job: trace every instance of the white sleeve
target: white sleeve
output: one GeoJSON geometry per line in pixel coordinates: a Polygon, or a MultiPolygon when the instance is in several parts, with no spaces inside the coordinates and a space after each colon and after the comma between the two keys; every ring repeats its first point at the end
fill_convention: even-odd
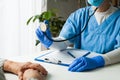
{"type": "Polygon", "coordinates": [[[113,64],[116,63],[120,62],[120,48],[118,48],[114,50],[103,55],[103,57],[105,61],[105,65],[113,64]]]}
{"type": "MultiPolygon", "coordinates": [[[[69,41],[66,41],[62,42],[53,42],[53,43],[50,47],[50,49],[57,50],[63,50],[67,48],[71,43],[69,41]]],[[[56,38],[53,39],[55,40],[64,40],[64,38],[58,37],[56,38]]]]}

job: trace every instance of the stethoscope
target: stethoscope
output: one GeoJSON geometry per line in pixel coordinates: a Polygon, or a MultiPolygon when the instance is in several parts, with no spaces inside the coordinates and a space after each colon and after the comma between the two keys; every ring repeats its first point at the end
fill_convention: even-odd
{"type": "MultiPolygon", "coordinates": [[[[82,29],[79,34],[76,34],[75,36],[62,40],[55,40],[51,38],[47,35],[46,31],[48,27],[48,25],[43,22],[40,24],[40,28],[43,33],[50,41],[57,42],[61,42],[65,41],[70,40],[79,36],[84,32],[86,28],[91,17],[94,15],[98,8],[97,7],[91,15],[90,14],[87,21],[82,29]]],[[[88,14],[89,14],[89,13],[88,12],[88,14]]]]}

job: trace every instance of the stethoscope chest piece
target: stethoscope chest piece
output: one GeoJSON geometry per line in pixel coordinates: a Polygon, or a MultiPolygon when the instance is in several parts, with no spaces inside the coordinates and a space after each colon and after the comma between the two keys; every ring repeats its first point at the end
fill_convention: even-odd
{"type": "Polygon", "coordinates": [[[80,33],[76,34],[77,35],[72,36],[69,38],[62,40],[55,40],[48,36],[46,32],[46,30],[47,30],[49,26],[48,27],[48,22],[44,22],[46,21],[40,23],[40,28],[42,32],[43,30],[43,34],[47,36],[46,37],[51,41],[56,42],[61,42],[69,40],[75,38],[79,36],[83,33],[83,30],[84,32],[86,28],[90,19],[95,13],[98,8],[98,6],[91,15],[89,15],[89,10],[88,13],[89,16],[88,17],[88,19],[81,30],[80,33]],[[46,24],[45,25],[45,23],[46,23],[46,24]]]}
{"type": "Polygon", "coordinates": [[[41,22],[39,28],[40,26],[41,31],[46,32],[47,28],[47,25],[43,22],[41,22]]]}

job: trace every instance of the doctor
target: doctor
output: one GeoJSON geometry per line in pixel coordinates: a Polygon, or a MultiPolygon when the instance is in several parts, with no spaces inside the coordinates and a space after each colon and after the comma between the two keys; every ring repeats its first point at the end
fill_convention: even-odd
{"type": "MultiPolygon", "coordinates": [[[[54,42],[48,39],[38,27],[36,31],[37,36],[40,41],[45,47],[60,50],[65,49],[68,45],[73,44],[74,44],[74,48],[76,48],[90,51],[95,52],[100,54],[104,54],[101,56],[97,56],[92,58],[84,57],[80,57],[74,60],[70,65],[68,69],[69,71],[78,72],[95,69],[101,67],[112,64],[119,63],[120,61],[120,22],[120,9],[117,8],[112,6],[111,1],[112,0],[88,0],[88,3],[92,5],[91,6],[83,8],[81,8],[77,10],[69,16],[61,31],[59,36],[58,36],[57,40],[62,40],[67,39],[80,33],[82,28],[87,22],[87,27],[85,29],[81,35],[75,38],[68,41],[60,42],[54,42]],[[96,8],[98,8],[93,16],[90,17],[89,22],[88,19],[90,14],[91,15],[93,13],[96,8]]],[[[46,31],[47,35],[49,35],[49,37],[51,37],[49,29],[49,27],[46,31]]]]}

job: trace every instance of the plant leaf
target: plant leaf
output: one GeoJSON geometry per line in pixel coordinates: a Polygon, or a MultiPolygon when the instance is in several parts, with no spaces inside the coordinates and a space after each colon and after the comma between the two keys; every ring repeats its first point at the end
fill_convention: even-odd
{"type": "Polygon", "coordinates": [[[36,46],[41,42],[38,40],[36,40],[36,42],[35,46],[36,46]]]}
{"type": "Polygon", "coordinates": [[[29,18],[27,22],[27,26],[28,25],[33,17],[33,16],[29,18]]]}
{"type": "Polygon", "coordinates": [[[37,20],[35,19],[39,19],[40,15],[35,15],[33,21],[34,22],[37,20]]]}

